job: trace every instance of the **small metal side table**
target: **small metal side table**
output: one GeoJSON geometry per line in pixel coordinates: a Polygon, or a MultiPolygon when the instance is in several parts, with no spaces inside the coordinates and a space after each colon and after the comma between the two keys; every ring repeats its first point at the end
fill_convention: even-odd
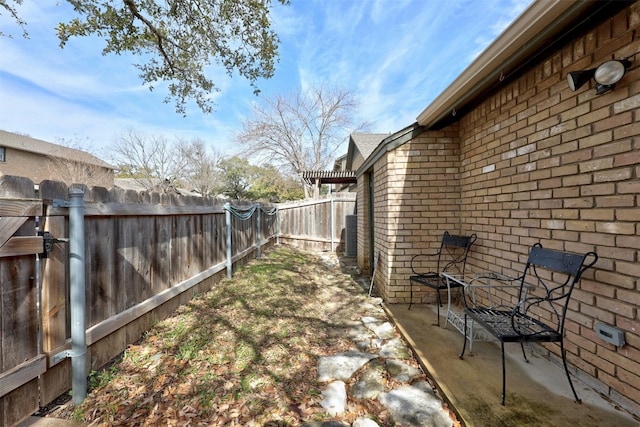
{"type": "Polygon", "coordinates": [[[496,272],[486,271],[473,273],[459,274],[441,273],[446,280],[448,291],[447,311],[444,328],[449,323],[469,340],[470,345],[469,349],[472,351],[474,341],[489,341],[494,339],[493,336],[486,331],[479,325],[475,325],[473,321],[468,322],[468,330],[465,332],[464,312],[459,312],[451,308],[451,288],[457,285],[462,287],[465,307],[476,304],[478,298],[483,298],[487,301],[489,306],[496,307],[500,305],[501,299],[495,294],[495,290],[501,288],[511,288],[517,291],[519,283],[518,278],[510,277],[496,272]]]}

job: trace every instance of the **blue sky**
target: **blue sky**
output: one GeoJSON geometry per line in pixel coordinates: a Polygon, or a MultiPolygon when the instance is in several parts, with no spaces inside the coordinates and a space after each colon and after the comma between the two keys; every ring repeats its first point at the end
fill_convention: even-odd
{"type": "MultiPolygon", "coordinates": [[[[273,5],[274,28],[281,39],[279,62],[273,79],[257,81],[263,96],[284,95],[312,85],[338,86],[352,92],[360,103],[359,118],[372,124],[368,131],[379,133],[395,132],[414,122],[418,116],[532,1],[524,0],[291,0],[291,6],[273,5]]],[[[0,29],[14,37],[0,37],[0,129],[21,133],[54,143],[64,139],[104,157],[117,135],[132,129],[142,133],[187,139],[200,138],[213,148],[227,154],[233,154],[232,138],[250,112],[252,103],[260,101],[244,78],[227,76],[222,69],[210,68],[210,74],[221,91],[215,94],[215,111],[209,115],[202,114],[195,105],[190,106],[186,117],[177,114],[172,103],[162,103],[166,95],[161,86],[151,93],[141,82],[132,64],[137,59],[126,56],[102,56],[103,42],[97,38],[74,38],[61,50],[55,32],[55,25],[74,16],[71,7],[62,0],[26,0],[18,9],[21,17],[27,21],[28,39],[21,37],[21,29],[4,14],[0,16],[0,29]]]]}

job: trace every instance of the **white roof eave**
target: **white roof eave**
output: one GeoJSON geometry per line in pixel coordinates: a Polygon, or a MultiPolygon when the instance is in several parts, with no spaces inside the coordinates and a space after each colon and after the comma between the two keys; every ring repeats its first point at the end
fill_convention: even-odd
{"type": "Polygon", "coordinates": [[[589,1],[545,0],[538,0],[529,7],[477,58],[417,117],[417,124],[430,128],[461,106],[469,102],[485,88],[496,83],[518,62],[532,53],[545,38],[589,6],[589,1]]]}

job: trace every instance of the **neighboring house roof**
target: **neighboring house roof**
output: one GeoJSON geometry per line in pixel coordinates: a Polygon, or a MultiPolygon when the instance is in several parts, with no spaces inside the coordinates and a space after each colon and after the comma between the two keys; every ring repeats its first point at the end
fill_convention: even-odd
{"type": "Polygon", "coordinates": [[[392,150],[401,145],[411,140],[424,131],[425,128],[415,123],[404,128],[397,132],[386,136],[375,148],[363,161],[357,168],[351,167],[356,172],[356,176],[359,177],[363,174],[385,153],[392,150]]]}
{"type": "Polygon", "coordinates": [[[93,155],[84,151],[63,146],[32,138],[28,136],[22,135],[0,130],[0,146],[52,157],[63,158],[79,162],[93,165],[109,169],[114,169],[114,167],[93,155]]]}
{"type": "Polygon", "coordinates": [[[385,138],[387,138],[390,134],[373,133],[369,134],[361,133],[355,133],[350,135],[347,157],[346,168],[352,170],[357,170],[365,159],[366,160],[385,138]],[[356,152],[360,153],[362,159],[356,159],[356,152]]]}
{"type": "Polygon", "coordinates": [[[333,170],[336,171],[346,170],[346,164],[347,154],[344,154],[335,159],[334,164],[333,170]]]}

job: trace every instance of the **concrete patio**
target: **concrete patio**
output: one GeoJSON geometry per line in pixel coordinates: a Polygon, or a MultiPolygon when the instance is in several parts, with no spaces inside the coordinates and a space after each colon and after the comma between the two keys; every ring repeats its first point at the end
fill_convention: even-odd
{"type": "MultiPolygon", "coordinates": [[[[474,342],[472,354],[467,350],[462,361],[458,356],[462,348],[463,336],[450,325],[446,328],[436,326],[436,304],[415,304],[408,311],[408,304],[394,304],[385,306],[386,311],[414,351],[427,373],[437,384],[443,397],[455,410],[465,426],[550,426],[611,427],[638,426],[640,422],[628,413],[618,409],[588,386],[572,377],[582,404],[575,403],[563,369],[541,356],[527,353],[531,363],[525,363],[518,344],[506,344],[507,358],[507,394],[505,407],[500,405],[501,377],[500,347],[497,342],[474,342]]],[[[446,312],[446,306],[440,311],[443,317],[446,312]]],[[[440,325],[445,325],[442,316],[440,325]]]]}

